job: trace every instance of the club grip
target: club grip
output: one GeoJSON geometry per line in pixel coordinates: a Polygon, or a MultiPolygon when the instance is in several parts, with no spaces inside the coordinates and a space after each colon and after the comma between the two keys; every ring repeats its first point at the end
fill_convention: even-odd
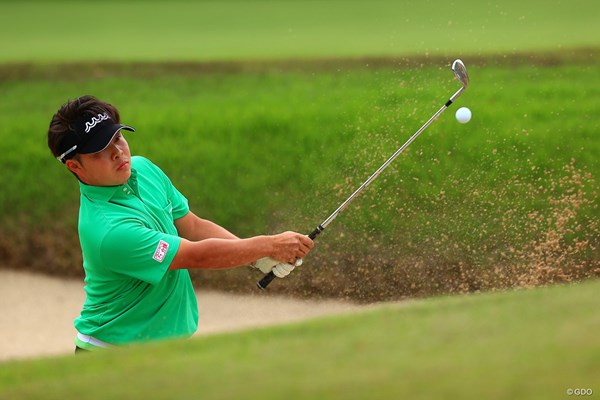
{"type": "Polygon", "coordinates": [[[259,281],[257,283],[257,287],[262,290],[265,290],[267,287],[276,277],[273,271],[268,272],[270,273],[265,274],[263,278],[259,281]]]}
{"type": "MultiPolygon", "coordinates": [[[[273,271],[268,272],[270,273],[265,274],[261,280],[257,282],[257,287],[262,290],[265,290],[270,283],[276,278],[276,276],[273,271]]],[[[320,224],[319,226],[312,231],[308,236],[311,240],[315,240],[316,238],[324,229],[320,224]]]]}

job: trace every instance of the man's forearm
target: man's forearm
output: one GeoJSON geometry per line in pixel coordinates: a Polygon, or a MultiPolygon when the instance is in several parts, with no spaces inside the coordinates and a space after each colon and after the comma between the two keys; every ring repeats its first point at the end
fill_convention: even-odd
{"type": "Polygon", "coordinates": [[[170,269],[189,268],[212,269],[221,269],[230,268],[243,265],[247,265],[260,258],[268,256],[272,253],[272,249],[271,240],[265,236],[258,236],[253,238],[243,239],[230,239],[212,238],[193,242],[188,240],[182,239],[179,249],[174,259],[171,264],[170,269]]]}
{"type": "Polygon", "coordinates": [[[297,258],[303,258],[314,245],[311,239],[305,235],[289,231],[274,235],[264,236],[257,236],[246,239],[240,239],[224,228],[210,221],[202,219],[189,212],[187,215],[174,221],[176,227],[181,240],[179,249],[170,267],[171,269],[188,268],[211,268],[218,269],[246,265],[261,258],[269,257],[279,262],[294,263],[297,258]]]}

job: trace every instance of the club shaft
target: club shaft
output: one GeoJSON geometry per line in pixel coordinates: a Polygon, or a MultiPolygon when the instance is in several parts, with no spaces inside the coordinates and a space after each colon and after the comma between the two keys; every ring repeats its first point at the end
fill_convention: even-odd
{"type": "Polygon", "coordinates": [[[389,158],[359,187],[326,219],[320,224],[321,230],[326,228],[353,200],[395,160],[419,135],[447,108],[451,105],[455,98],[459,95],[463,88],[462,88],[454,94],[447,103],[443,106],[418,130],[389,158]]]}
{"type": "MultiPolygon", "coordinates": [[[[463,83],[463,85],[458,91],[454,93],[446,103],[417,131],[388,159],[357,189],[324,221],[313,230],[308,236],[313,240],[354,200],[375,178],[407,148],[439,115],[445,111],[466,88],[466,83],[463,83]]],[[[272,270],[262,278],[257,284],[258,288],[263,290],[275,279],[275,275],[272,270]]]]}

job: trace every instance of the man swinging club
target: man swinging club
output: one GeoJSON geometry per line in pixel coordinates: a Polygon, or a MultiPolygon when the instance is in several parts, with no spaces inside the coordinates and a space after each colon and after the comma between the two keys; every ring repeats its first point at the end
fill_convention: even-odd
{"type": "Polygon", "coordinates": [[[80,190],[79,235],[83,256],[86,299],[79,317],[75,320],[76,336],[76,350],[88,350],[170,338],[191,336],[198,328],[198,308],[188,269],[222,269],[253,265],[264,273],[272,272],[279,278],[285,277],[293,270],[296,259],[305,257],[313,246],[312,240],[303,234],[291,232],[241,239],[222,227],[191,212],[186,199],[159,168],[146,158],[132,155],[122,131],[135,131],[132,127],[120,124],[120,115],[115,107],[92,96],[83,96],[64,104],[52,118],[48,132],[48,145],[53,155],[78,178],[80,190]]]}

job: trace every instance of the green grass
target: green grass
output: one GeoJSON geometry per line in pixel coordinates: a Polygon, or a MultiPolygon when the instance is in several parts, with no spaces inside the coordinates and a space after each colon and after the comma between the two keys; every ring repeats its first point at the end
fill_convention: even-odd
{"type": "MultiPolygon", "coordinates": [[[[319,212],[326,213],[389,156],[458,88],[448,68],[429,67],[417,69],[354,69],[341,72],[220,74],[190,77],[174,74],[148,80],[134,77],[109,77],[68,82],[28,81],[7,81],[0,84],[5,95],[0,101],[0,148],[6,185],[16,190],[4,191],[1,206],[15,213],[33,211],[44,215],[71,204],[77,196],[72,196],[75,181],[51,157],[43,140],[51,116],[61,103],[84,93],[92,93],[119,106],[124,120],[138,128],[138,132],[127,136],[134,153],[146,155],[169,172],[174,182],[208,215],[234,227],[241,216],[252,218],[256,205],[268,205],[279,191],[298,197],[284,200],[293,208],[312,209],[318,202],[306,198],[319,192],[319,212]],[[36,198],[45,192],[49,200],[40,204],[36,198]],[[233,186],[221,185],[224,180],[233,186]],[[302,207],[307,200],[311,207],[302,207]]],[[[599,127],[593,115],[600,107],[599,99],[598,65],[548,68],[538,66],[500,67],[471,66],[473,86],[417,140],[365,196],[364,205],[393,201],[390,193],[428,213],[435,213],[435,196],[441,191],[458,202],[470,185],[489,197],[491,191],[504,189],[516,175],[526,182],[535,182],[546,170],[559,177],[574,158],[576,167],[595,173],[599,166],[600,143],[592,138],[599,127]],[[468,125],[459,125],[452,115],[459,106],[470,106],[475,116],[468,125]]],[[[395,212],[384,204],[378,212],[395,212]]]]}
{"type": "Polygon", "coordinates": [[[550,50],[573,47],[597,46],[596,16],[600,13],[600,5],[594,0],[556,1],[531,0],[527,2],[512,0],[495,3],[471,1],[455,3],[437,0],[419,2],[387,0],[363,1],[319,1],[309,0],[287,1],[128,1],[2,1],[0,17],[0,62],[48,62],[80,60],[117,61],[271,59],[301,58],[382,56],[414,54],[440,54],[448,56],[550,50]]]}
{"type": "MultiPolygon", "coordinates": [[[[50,117],[64,100],[89,92],[114,103],[138,132],[127,136],[134,151],[158,162],[190,200],[193,210],[243,235],[294,229],[309,232],[428,118],[457,88],[447,65],[457,56],[466,61],[473,84],[457,103],[421,136],[321,237],[305,266],[284,283],[269,289],[298,295],[351,297],[362,301],[483,290],[597,276],[600,244],[598,200],[600,82],[596,20],[600,6],[597,1],[507,1],[496,4],[483,2],[319,1],[281,1],[78,2],[6,1],[0,2],[0,165],[4,185],[0,195],[0,253],[6,263],[62,273],[80,272],[75,231],[78,194],[74,179],[49,156],[44,137],[50,117]],[[467,125],[457,125],[452,115],[457,106],[470,106],[475,118],[467,125]],[[297,61],[316,58],[315,64],[297,61]]],[[[593,388],[599,374],[597,281],[535,290],[432,299],[379,308],[365,313],[243,333],[139,347],[89,357],[71,357],[0,364],[0,398],[20,399],[109,398],[432,398],[543,399],[564,397],[568,388],[593,388]]],[[[244,271],[200,276],[218,287],[251,287],[255,278],[244,271]]]]}
{"type": "Polygon", "coordinates": [[[181,398],[223,399],[228,398],[261,399],[381,399],[402,398],[421,399],[444,398],[477,399],[545,399],[564,398],[568,388],[598,388],[600,345],[597,334],[600,324],[597,306],[598,280],[580,284],[491,294],[436,298],[396,305],[386,305],[354,315],[322,318],[307,322],[272,328],[136,347],[107,353],[78,357],[71,356],[33,361],[0,363],[0,397],[9,399],[122,398],[164,399],[181,398]]]}
{"type": "MultiPolygon", "coordinates": [[[[5,95],[0,100],[0,168],[6,172],[0,204],[6,232],[28,228],[39,233],[56,224],[56,214],[66,219],[66,230],[74,232],[78,194],[75,180],[50,156],[43,139],[51,115],[65,99],[90,92],[119,106],[123,119],[139,130],[127,136],[134,153],[148,156],[161,166],[189,199],[193,210],[244,236],[287,229],[310,232],[443,104],[458,87],[448,66],[435,65],[418,68],[347,68],[342,66],[336,71],[260,71],[230,74],[215,72],[192,76],[174,71],[153,77],[138,78],[129,74],[109,73],[98,78],[6,80],[0,86],[5,95]]],[[[409,265],[452,269],[452,276],[441,279],[454,290],[466,280],[458,269],[489,269],[505,263],[530,266],[541,260],[560,273],[567,265],[581,277],[593,269],[598,257],[592,249],[600,244],[597,206],[600,142],[593,139],[600,126],[595,116],[600,108],[599,69],[595,62],[555,66],[533,65],[495,65],[492,58],[484,65],[469,65],[473,85],[360,198],[356,200],[320,239],[330,247],[314,251],[319,269],[325,276],[342,264],[356,265],[357,258],[369,266],[393,268],[387,272],[407,282],[400,295],[445,290],[425,287],[421,271],[412,277],[397,275],[409,265]],[[475,115],[468,125],[457,124],[452,113],[462,105],[470,107],[475,115]],[[559,237],[559,249],[542,248],[554,230],[559,237]],[[568,256],[566,264],[553,255],[556,250],[568,256]],[[559,220],[560,215],[570,215],[566,225],[559,220]],[[582,261],[593,264],[574,270],[582,261]]],[[[348,271],[351,281],[340,284],[355,286],[361,274],[360,267],[348,271]]],[[[486,288],[486,282],[470,282],[471,289],[486,288]]],[[[395,296],[395,283],[388,291],[370,292],[395,296]]],[[[505,285],[514,286],[517,274],[505,285]]]]}

